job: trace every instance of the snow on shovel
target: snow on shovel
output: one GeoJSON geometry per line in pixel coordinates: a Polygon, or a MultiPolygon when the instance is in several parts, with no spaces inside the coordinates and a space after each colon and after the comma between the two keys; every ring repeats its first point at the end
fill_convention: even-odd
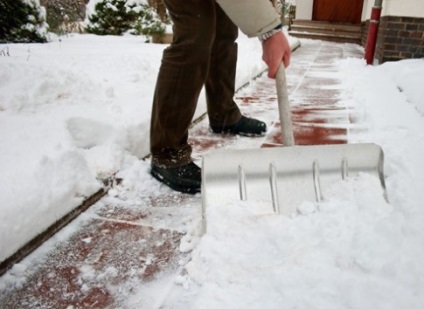
{"type": "Polygon", "coordinates": [[[333,184],[348,177],[355,177],[362,173],[367,173],[376,176],[380,182],[383,196],[387,199],[383,170],[384,160],[383,152],[380,146],[371,143],[363,144],[319,145],[297,146],[295,144],[289,105],[284,65],[280,65],[276,78],[279,113],[284,147],[237,150],[214,150],[204,156],[202,163],[202,199],[204,230],[206,232],[206,208],[215,205],[230,205],[235,201],[256,200],[267,203],[271,206],[276,214],[287,215],[294,213],[299,205],[305,201],[321,202],[327,189],[333,184]]]}

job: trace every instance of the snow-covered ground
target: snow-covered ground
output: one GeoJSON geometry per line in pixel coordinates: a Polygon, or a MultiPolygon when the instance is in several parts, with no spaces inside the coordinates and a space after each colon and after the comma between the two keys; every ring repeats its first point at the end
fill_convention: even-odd
{"type": "Polygon", "coordinates": [[[371,142],[381,145],[385,153],[385,172],[389,203],[385,200],[378,180],[366,174],[333,185],[320,205],[307,201],[298,206],[298,212],[291,217],[275,216],[269,206],[265,208],[255,201],[239,202],[228,205],[213,205],[207,209],[207,232],[192,253],[192,259],[186,267],[187,275],[176,280],[181,286],[178,296],[171,293],[167,302],[169,308],[356,308],[360,309],[387,308],[422,308],[424,303],[424,165],[423,159],[424,153],[424,59],[387,63],[377,67],[366,66],[363,59],[344,59],[337,63],[343,86],[340,102],[357,109],[357,124],[367,130],[351,132],[349,142],[371,142]]]}
{"type": "MultiPolygon", "coordinates": [[[[256,203],[235,204],[232,208],[216,206],[208,209],[208,232],[199,241],[186,268],[187,274],[176,278],[181,290],[169,296],[168,308],[420,308],[424,302],[424,164],[424,91],[423,84],[424,60],[408,60],[371,67],[360,59],[343,59],[336,64],[343,87],[340,100],[358,110],[357,121],[367,129],[349,136],[350,142],[372,142],[381,145],[385,153],[385,172],[389,204],[383,199],[379,186],[366,175],[337,184],[322,204],[305,203],[299,209],[299,214],[289,217],[276,216],[256,203]]],[[[139,159],[148,153],[149,124],[152,96],[162,51],[165,46],[146,44],[138,37],[99,37],[88,35],[74,35],[46,44],[11,44],[7,46],[9,55],[0,56],[0,260],[4,260],[26,242],[80,203],[84,198],[100,188],[100,180],[118,171],[129,171],[139,159]]],[[[259,43],[241,35],[237,85],[240,86],[264,69],[259,43]]],[[[203,96],[196,115],[205,111],[203,96]]],[[[137,300],[129,298],[136,308],[137,300]]]]}
{"type": "MultiPolygon", "coordinates": [[[[97,191],[101,185],[100,181],[129,166],[149,153],[149,130],[152,99],[158,70],[164,45],[146,44],[143,37],[127,36],[123,37],[84,35],[72,35],[56,39],[47,44],[10,44],[0,47],[5,51],[0,58],[0,216],[0,261],[4,260],[36,235],[81,203],[83,199],[97,191]]],[[[241,34],[239,39],[240,57],[237,72],[237,88],[241,86],[266,69],[261,59],[261,48],[260,43],[241,34]]],[[[205,112],[205,99],[202,94],[196,113],[196,118],[205,112]]],[[[297,40],[292,40],[292,44],[297,44],[297,40]]]]}

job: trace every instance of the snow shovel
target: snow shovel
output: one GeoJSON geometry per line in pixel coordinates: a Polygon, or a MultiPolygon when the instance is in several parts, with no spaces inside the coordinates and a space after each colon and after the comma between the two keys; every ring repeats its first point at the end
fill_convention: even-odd
{"type": "Polygon", "coordinates": [[[381,147],[375,144],[355,144],[299,146],[295,145],[289,106],[284,65],[279,68],[276,78],[280,122],[283,136],[283,147],[242,150],[214,150],[204,156],[202,163],[202,196],[203,218],[205,223],[205,209],[213,205],[230,204],[235,201],[253,200],[268,203],[273,209],[276,214],[289,215],[295,212],[300,203],[305,201],[320,202],[325,198],[326,189],[336,182],[348,177],[354,177],[360,173],[369,173],[376,176],[380,183],[383,190],[383,195],[387,199],[384,179],[383,164],[384,159],[381,147]]]}

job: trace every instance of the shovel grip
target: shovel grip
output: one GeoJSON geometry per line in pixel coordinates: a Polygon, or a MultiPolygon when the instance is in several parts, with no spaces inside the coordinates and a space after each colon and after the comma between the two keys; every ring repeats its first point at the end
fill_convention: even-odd
{"type": "Polygon", "coordinates": [[[283,146],[294,146],[295,144],[292,123],[291,115],[288,97],[288,93],[286,79],[285,68],[283,63],[281,63],[277,72],[276,79],[276,84],[278,100],[278,105],[280,121],[281,129],[283,140],[283,146]]]}

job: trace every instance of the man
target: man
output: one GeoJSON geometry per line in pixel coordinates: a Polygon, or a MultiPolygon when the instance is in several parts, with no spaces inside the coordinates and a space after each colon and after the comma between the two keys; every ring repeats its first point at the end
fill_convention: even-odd
{"type": "Polygon", "coordinates": [[[207,102],[207,110],[211,130],[215,133],[237,134],[248,136],[263,136],[266,131],[266,125],[261,121],[243,116],[233,100],[237,57],[237,44],[238,28],[250,37],[257,36],[262,41],[263,59],[268,66],[268,76],[274,78],[281,62],[288,66],[290,59],[290,45],[281,30],[280,17],[270,1],[265,0],[164,0],[173,23],[173,32],[174,38],[172,44],[164,51],[153,100],[150,140],[152,158],[151,173],[155,178],[177,191],[188,193],[200,192],[201,184],[201,169],[191,161],[192,148],[188,143],[188,129],[192,121],[201,89],[205,86],[207,102]]]}

